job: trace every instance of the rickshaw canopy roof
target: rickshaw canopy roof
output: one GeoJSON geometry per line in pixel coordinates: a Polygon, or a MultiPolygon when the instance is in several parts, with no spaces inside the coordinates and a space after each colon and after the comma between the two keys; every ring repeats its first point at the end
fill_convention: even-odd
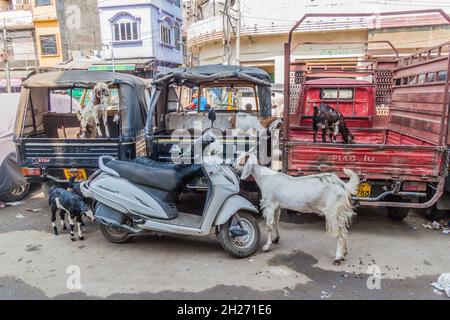
{"type": "Polygon", "coordinates": [[[270,78],[267,72],[261,69],[254,67],[246,67],[215,64],[213,65],[209,65],[189,67],[185,67],[170,69],[155,76],[152,85],[163,85],[169,83],[174,83],[189,87],[198,87],[201,83],[228,80],[239,80],[246,81],[253,84],[261,86],[270,86],[270,78]]]}
{"type": "Polygon", "coordinates": [[[23,86],[29,88],[41,87],[54,88],[70,88],[74,87],[81,88],[91,88],[100,82],[104,82],[110,86],[115,85],[125,84],[138,87],[144,87],[148,84],[142,79],[128,74],[108,72],[74,70],[72,71],[60,71],[36,74],[23,82],[23,86]]]}
{"type": "MultiPolygon", "coordinates": [[[[74,71],[63,71],[43,73],[32,76],[23,83],[24,88],[29,89],[36,100],[38,96],[41,99],[49,99],[44,97],[43,91],[54,89],[61,89],[80,88],[91,89],[98,83],[104,82],[109,86],[118,86],[120,101],[121,137],[136,137],[139,131],[144,130],[148,107],[146,99],[146,88],[149,86],[145,80],[131,75],[120,73],[92,71],[74,71]]],[[[47,111],[49,102],[33,103],[35,108],[44,108],[44,110],[37,110],[38,112],[47,111]]]]}

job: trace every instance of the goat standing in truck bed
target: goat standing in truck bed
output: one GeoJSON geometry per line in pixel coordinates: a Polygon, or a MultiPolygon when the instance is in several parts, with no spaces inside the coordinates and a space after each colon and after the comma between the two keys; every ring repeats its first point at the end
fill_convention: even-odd
{"type": "Polygon", "coordinates": [[[110,96],[110,91],[108,85],[104,83],[97,83],[93,89],[93,100],[89,103],[81,110],[77,114],[78,118],[80,122],[81,130],[80,138],[85,138],[88,126],[95,126],[97,131],[97,136],[101,138],[103,134],[100,127],[100,119],[102,119],[104,125],[106,137],[110,139],[110,134],[107,120],[107,116],[108,100],[110,96]]]}
{"type": "Polygon", "coordinates": [[[268,239],[262,251],[268,251],[272,243],[278,243],[280,238],[278,227],[281,209],[286,209],[301,212],[315,213],[326,218],[326,231],[332,236],[338,239],[336,255],[334,263],[339,265],[347,253],[347,242],[348,228],[354,213],[351,202],[351,195],[356,193],[360,181],[356,173],[348,169],[344,169],[345,174],[351,178],[346,184],[336,174],[328,173],[298,177],[293,177],[258,164],[256,155],[243,153],[236,161],[236,165],[241,166],[245,163],[242,171],[241,180],[253,176],[261,191],[261,206],[267,227],[268,239]],[[274,227],[276,236],[272,241],[271,232],[274,227]]]}
{"type": "Polygon", "coordinates": [[[345,143],[350,143],[354,140],[354,136],[350,132],[347,126],[344,118],[342,114],[331,107],[322,103],[318,108],[314,103],[314,111],[312,120],[312,124],[314,133],[314,144],[316,141],[316,136],[319,129],[322,131],[322,142],[326,144],[326,134],[328,131],[331,142],[336,142],[336,138],[339,132],[340,133],[345,143]]]}
{"type": "Polygon", "coordinates": [[[81,228],[82,220],[82,216],[85,215],[93,221],[95,219],[93,213],[83,201],[81,197],[63,188],[54,188],[50,190],[49,199],[49,205],[50,203],[52,213],[51,218],[53,230],[55,235],[58,235],[58,230],[56,224],[56,214],[57,210],[60,210],[61,225],[63,230],[67,230],[65,223],[65,214],[67,213],[69,217],[70,236],[72,241],[75,241],[74,229],[75,225],[75,221],[77,222],[78,234],[80,240],[84,240],[84,235],[83,237],[81,228]]]}

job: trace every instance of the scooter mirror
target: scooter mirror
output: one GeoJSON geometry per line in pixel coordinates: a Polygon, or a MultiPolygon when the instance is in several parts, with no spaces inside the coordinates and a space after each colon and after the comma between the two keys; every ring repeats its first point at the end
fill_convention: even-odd
{"type": "Polygon", "coordinates": [[[214,109],[215,108],[210,108],[208,112],[208,118],[211,122],[211,128],[213,128],[214,123],[216,119],[216,113],[214,109]]]}

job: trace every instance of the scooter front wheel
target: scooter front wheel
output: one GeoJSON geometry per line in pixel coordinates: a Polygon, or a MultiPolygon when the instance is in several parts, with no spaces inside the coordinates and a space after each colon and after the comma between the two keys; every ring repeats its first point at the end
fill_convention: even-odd
{"type": "Polygon", "coordinates": [[[219,234],[218,234],[220,242],[222,246],[228,253],[237,258],[244,258],[249,256],[253,254],[258,250],[260,242],[260,229],[258,224],[255,218],[251,214],[244,212],[238,213],[242,228],[248,233],[242,236],[233,236],[230,231],[231,223],[232,218],[224,224],[220,226],[219,234]]]}
{"type": "Polygon", "coordinates": [[[120,228],[114,228],[101,224],[100,227],[101,232],[105,238],[109,241],[113,243],[124,243],[128,242],[131,238],[130,234],[127,230],[120,228]]]}

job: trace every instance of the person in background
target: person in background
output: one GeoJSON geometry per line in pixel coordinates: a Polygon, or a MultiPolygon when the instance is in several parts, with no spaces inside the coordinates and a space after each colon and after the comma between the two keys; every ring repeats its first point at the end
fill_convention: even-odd
{"type": "Polygon", "coordinates": [[[199,105],[200,107],[200,111],[205,111],[206,109],[206,107],[207,101],[205,97],[201,96],[199,90],[196,90],[193,95],[192,105],[193,104],[195,105],[194,110],[198,109],[197,108],[198,102],[199,97],[200,97],[200,101],[199,105]]]}

